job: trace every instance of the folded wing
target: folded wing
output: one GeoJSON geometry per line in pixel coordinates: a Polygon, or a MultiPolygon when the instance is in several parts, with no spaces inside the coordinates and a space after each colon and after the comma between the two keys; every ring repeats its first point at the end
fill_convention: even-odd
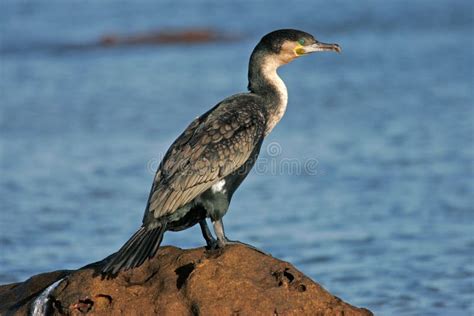
{"type": "Polygon", "coordinates": [[[218,105],[207,113],[193,121],[171,146],[157,170],[145,213],[144,222],[168,215],[190,202],[217,182],[237,169],[245,163],[256,146],[264,136],[265,124],[265,118],[258,105],[251,99],[241,106],[236,106],[235,101],[218,105]]]}

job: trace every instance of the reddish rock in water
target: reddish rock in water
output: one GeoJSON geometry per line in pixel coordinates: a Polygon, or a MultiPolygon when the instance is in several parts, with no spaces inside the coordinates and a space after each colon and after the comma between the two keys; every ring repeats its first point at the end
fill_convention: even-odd
{"type": "MultiPolygon", "coordinates": [[[[331,294],[296,269],[290,264],[262,254],[244,246],[236,245],[217,251],[207,251],[203,248],[184,250],[173,247],[161,247],[154,258],[144,263],[141,267],[119,273],[115,278],[104,279],[96,273],[105,262],[99,262],[70,273],[52,290],[47,304],[50,313],[54,315],[78,315],[82,314],[105,315],[125,314],[132,315],[373,315],[369,310],[349,305],[331,294]]],[[[65,272],[54,272],[38,276],[22,283],[0,287],[0,313],[26,314],[41,291],[64,276],[65,272]]]]}
{"type": "Polygon", "coordinates": [[[162,44],[183,43],[187,44],[204,43],[220,41],[227,41],[236,38],[233,36],[225,35],[209,29],[189,29],[191,30],[173,31],[158,31],[132,35],[122,35],[110,34],[102,36],[100,40],[100,45],[106,46],[129,45],[152,44],[162,44]]]}

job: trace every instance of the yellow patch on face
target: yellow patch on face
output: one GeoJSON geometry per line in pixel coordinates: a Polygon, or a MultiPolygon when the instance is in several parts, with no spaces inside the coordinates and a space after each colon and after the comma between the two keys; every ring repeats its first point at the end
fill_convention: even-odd
{"type": "Polygon", "coordinates": [[[300,56],[305,54],[305,50],[303,46],[299,43],[298,42],[294,49],[295,55],[300,56]]]}
{"type": "Polygon", "coordinates": [[[280,60],[281,64],[285,64],[301,56],[305,53],[304,51],[304,47],[300,44],[296,42],[292,41],[285,41],[282,45],[280,52],[278,55],[278,59],[280,60]]]}

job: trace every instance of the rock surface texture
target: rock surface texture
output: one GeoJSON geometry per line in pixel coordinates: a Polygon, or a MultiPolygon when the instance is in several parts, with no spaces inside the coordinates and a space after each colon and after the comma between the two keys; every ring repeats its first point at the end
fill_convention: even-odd
{"type": "Polygon", "coordinates": [[[36,310],[46,309],[48,315],[238,315],[373,315],[369,310],[352,306],[335,297],[296,269],[290,264],[260,253],[244,246],[236,245],[227,247],[223,250],[207,251],[203,248],[184,250],[173,247],[161,247],[154,258],[146,262],[139,268],[123,272],[111,279],[103,279],[97,272],[104,262],[95,263],[75,271],[58,271],[35,276],[24,282],[0,286],[0,315],[27,315],[36,310]],[[44,300],[37,298],[51,284],[62,279],[44,300]]]}

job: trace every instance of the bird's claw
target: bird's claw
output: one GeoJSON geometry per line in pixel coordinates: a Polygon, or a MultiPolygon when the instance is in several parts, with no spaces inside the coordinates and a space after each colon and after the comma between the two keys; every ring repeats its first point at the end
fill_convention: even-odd
{"type": "Polygon", "coordinates": [[[206,249],[209,250],[217,250],[219,248],[218,241],[216,239],[212,239],[212,240],[207,241],[206,249]]]}

